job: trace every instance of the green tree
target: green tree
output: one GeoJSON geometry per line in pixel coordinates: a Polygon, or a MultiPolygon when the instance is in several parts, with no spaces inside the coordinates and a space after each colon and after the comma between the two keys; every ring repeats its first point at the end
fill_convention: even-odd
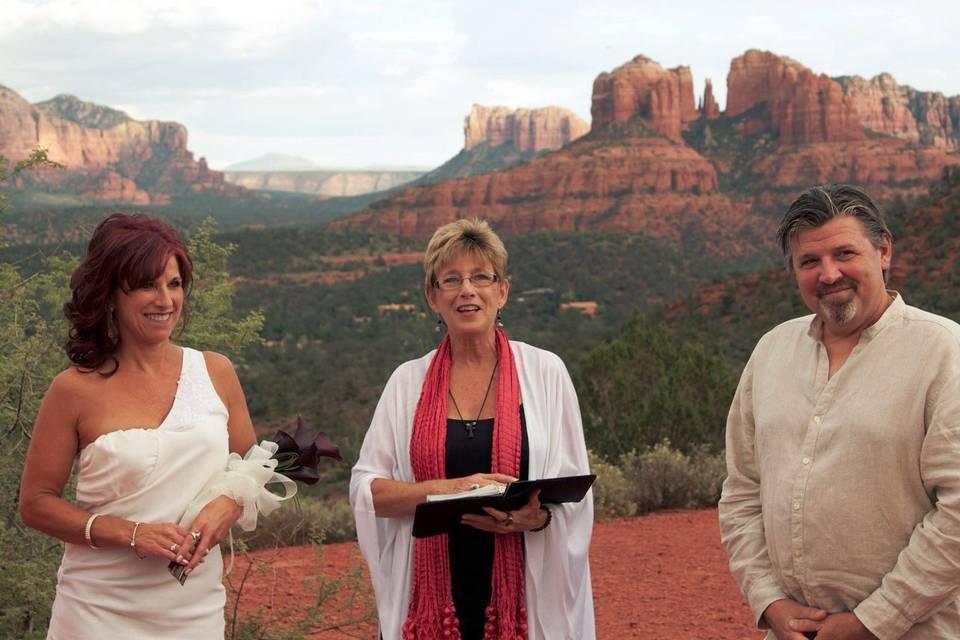
{"type": "MultiPolygon", "coordinates": [[[[60,545],[43,536],[24,527],[18,516],[19,479],[34,417],[45,389],[56,372],[63,368],[65,360],[61,346],[63,333],[62,323],[52,320],[51,310],[62,307],[72,263],[70,259],[53,258],[47,260],[42,271],[24,275],[12,264],[0,262],[0,565],[4,570],[0,574],[0,637],[44,637],[53,594],[53,579],[60,554],[60,545]]],[[[58,166],[47,159],[45,151],[39,150],[9,170],[7,160],[0,156],[0,186],[4,186],[15,174],[40,166],[58,166]]],[[[0,191],[0,237],[2,237],[2,217],[8,210],[7,194],[0,191]]]]}
{"type": "Polygon", "coordinates": [[[592,450],[613,461],[631,450],[644,451],[665,440],[681,451],[690,452],[704,445],[718,451],[722,446],[726,413],[737,382],[723,359],[707,353],[702,345],[681,341],[661,327],[652,325],[639,315],[628,322],[618,337],[601,343],[583,359],[577,377],[577,388],[582,409],[587,443],[592,450]]]}
{"type": "Polygon", "coordinates": [[[251,311],[241,318],[235,318],[233,312],[234,285],[227,270],[229,257],[235,248],[232,244],[218,245],[213,239],[217,223],[211,218],[207,218],[189,239],[187,244],[194,268],[194,286],[189,300],[190,320],[184,333],[179,339],[185,344],[198,349],[219,351],[227,354],[234,359],[240,358],[244,348],[261,342],[260,334],[264,321],[264,314],[258,310],[251,311]]]}

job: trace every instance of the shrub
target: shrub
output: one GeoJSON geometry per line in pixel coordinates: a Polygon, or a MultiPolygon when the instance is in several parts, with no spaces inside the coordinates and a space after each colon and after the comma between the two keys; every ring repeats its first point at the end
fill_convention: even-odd
{"type": "Polygon", "coordinates": [[[591,470],[597,477],[594,483],[593,488],[595,519],[601,520],[635,515],[638,506],[630,499],[630,487],[622,471],[616,466],[607,462],[590,450],[589,457],[591,470]]]}
{"type": "Polygon", "coordinates": [[[342,499],[330,500],[320,500],[307,496],[301,495],[267,517],[260,519],[256,530],[241,537],[246,547],[252,550],[311,544],[316,543],[354,540],[356,536],[354,517],[348,501],[342,499]]]}
{"type": "Polygon", "coordinates": [[[629,499],[635,503],[638,512],[643,513],[666,508],[694,508],[714,506],[719,498],[720,489],[725,475],[725,467],[722,454],[714,454],[702,448],[688,455],[673,449],[668,441],[663,441],[647,451],[640,453],[631,451],[620,458],[620,467],[629,489],[629,499]]]}

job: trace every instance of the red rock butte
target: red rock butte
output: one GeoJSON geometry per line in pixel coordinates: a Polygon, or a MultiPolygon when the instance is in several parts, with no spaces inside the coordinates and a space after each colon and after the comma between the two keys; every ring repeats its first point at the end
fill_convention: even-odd
{"type": "Polygon", "coordinates": [[[610,72],[601,73],[594,81],[591,112],[593,129],[604,127],[612,123],[622,123],[639,116],[651,129],[673,140],[682,141],[681,132],[686,125],[699,117],[695,104],[690,68],[681,66],[667,71],[652,60],[643,56],[638,56],[631,61],[610,72]]]}

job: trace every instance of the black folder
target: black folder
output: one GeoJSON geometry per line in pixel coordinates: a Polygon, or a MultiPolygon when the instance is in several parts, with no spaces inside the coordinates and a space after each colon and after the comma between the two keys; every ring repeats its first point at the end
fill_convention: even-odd
{"type": "Polygon", "coordinates": [[[486,514],[482,507],[491,507],[501,511],[510,511],[518,509],[527,504],[531,492],[536,489],[542,490],[539,497],[541,504],[551,504],[581,501],[595,480],[596,474],[584,475],[511,482],[502,495],[484,496],[469,496],[456,499],[423,502],[417,505],[413,527],[413,537],[427,537],[448,532],[460,524],[461,518],[464,514],[486,514]]]}

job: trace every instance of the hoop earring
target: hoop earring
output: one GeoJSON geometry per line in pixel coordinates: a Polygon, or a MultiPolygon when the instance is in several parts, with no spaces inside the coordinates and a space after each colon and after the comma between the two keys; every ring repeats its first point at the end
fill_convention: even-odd
{"type": "Polygon", "coordinates": [[[499,328],[503,328],[504,325],[502,319],[501,310],[502,309],[498,308],[496,316],[496,326],[499,328]]]}
{"type": "Polygon", "coordinates": [[[119,343],[119,327],[116,315],[116,307],[111,303],[108,305],[106,322],[107,326],[107,336],[110,341],[114,343],[119,343]]]}

